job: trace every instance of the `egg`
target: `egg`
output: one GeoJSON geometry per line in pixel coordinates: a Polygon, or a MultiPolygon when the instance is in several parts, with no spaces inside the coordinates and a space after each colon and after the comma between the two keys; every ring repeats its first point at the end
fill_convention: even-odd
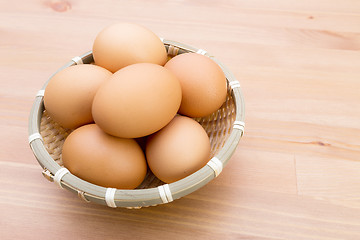
{"type": "Polygon", "coordinates": [[[107,82],[100,87],[95,96],[92,107],[92,112],[95,123],[105,132],[114,136],[126,138],[137,138],[152,134],[168,124],[176,114],[179,108],[181,101],[181,87],[179,82],[172,72],[165,68],[159,65],[148,63],[139,63],[130,65],[114,73],[107,82]]]}
{"type": "Polygon", "coordinates": [[[62,160],[64,165],[71,173],[80,178],[91,183],[101,186],[122,189],[134,189],[144,180],[147,170],[146,160],[142,150],[135,140],[119,138],[111,136],[105,133],[95,124],[89,124],[78,128],[71,133],[65,140],[62,151],[62,160]]]}
{"type": "Polygon", "coordinates": [[[98,66],[87,64],[82,64],[68,67],[56,73],[49,81],[45,89],[44,98],[44,106],[51,118],[65,128],[73,129],[85,124],[93,122],[92,113],[91,115],[92,102],[96,92],[102,83],[104,83],[112,74],[110,71],[98,66]]]}
{"type": "Polygon", "coordinates": [[[189,117],[177,115],[169,124],[159,131],[149,137],[146,144],[146,156],[149,167],[156,177],[166,183],[171,183],[188,176],[206,165],[210,157],[210,141],[205,131],[199,123],[189,117]]]}
{"type": "Polygon", "coordinates": [[[221,107],[221,105],[225,102],[227,93],[227,85],[226,78],[222,70],[217,63],[208,57],[195,53],[185,53],[176,56],[167,62],[164,67],[173,72],[179,80],[182,88],[182,102],[178,113],[192,117],[204,117],[214,112],[221,107]]]}
{"type": "Polygon", "coordinates": [[[126,66],[137,63],[152,63],[162,65],[164,65],[167,60],[167,53],[164,45],[158,36],[148,29],[137,24],[127,23],[117,23],[109,26],[102,30],[96,37],[93,44],[93,55],[95,64],[105,68],[112,72],[114,72],[126,66]]]}

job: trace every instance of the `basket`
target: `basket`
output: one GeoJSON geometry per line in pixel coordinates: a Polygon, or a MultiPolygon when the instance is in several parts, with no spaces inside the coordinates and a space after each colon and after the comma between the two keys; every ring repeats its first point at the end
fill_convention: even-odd
{"type": "MultiPolygon", "coordinates": [[[[194,119],[201,124],[209,136],[211,145],[211,158],[205,166],[196,172],[185,178],[170,184],[165,184],[159,180],[149,171],[143,183],[137,188],[133,190],[126,190],[101,187],[83,180],[70,173],[67,169],[62,166],[61,157],[61,152],[63,143],[70,131],[62,128],[49,117],[44,109],[43,98],[46,85],[49,80],[45,83],[42,89],[38,91],[30,113],[29,122],[29,144],[37,160],[43,169],[43,175],[50,181],[54,182],[60,187],[68,190],[78,195],[82,200],[112,207],[138,208],[167,203],[180,198],[193,192],[200,188],[219,175],[226,164],[234,152],[244,132],[244,99],[240,88],[240,84],[226,67],[204,50],[195,48],[178,42],[162,39],[168,53],[169,57],[188,52],[193,52],[207,56],[214,60],[222,69],[227,79],[228,92],[226,101],[219,110],[206,117],[194,119]]],[[[81,56],[74,58],[58,70],[59,71],[67,67],[78,64],[93,64],[93,59],[92,52],[88,52],[81,56]]]]}

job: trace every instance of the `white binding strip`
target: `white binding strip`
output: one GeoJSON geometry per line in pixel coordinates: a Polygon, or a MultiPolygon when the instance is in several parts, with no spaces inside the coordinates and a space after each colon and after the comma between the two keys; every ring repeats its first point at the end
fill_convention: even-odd
{"type": "Polygon", "coordinates": [[[206,50],[202,49],[198,49],[196,53],[203,55],[204,55],[208,52],[206,50]]]}
{"type": "Polygon", "coordinates": [[[233,81],[229,82],[229,87],[230,85],[231,89],[238,88],[239,87],[240,89],[241,86],[239,81],[233,81]]]}
{"type": "Polygon", "coordinates": [[[158,189],[160,197],[163,203],[168,203],[168,201],[166,195],[165,190],[163,186],[158,186],[158,189]]]}
{"type": "Polygon", "coordinates": [[[164,203],[168,203],[173,201],[172,193],[171,192],[168,184],[165,184],[161,186],[158,186],[158,189],[160,197],[163,202],[164,203]]]}
{"type": "Polygon", "coordinates": [[[164,184],[166,185],[163,185],[164,191],[165,189],[165,194],[168,201],[168,202],[172,202],[173,200],[172,194],[171,192],[168,184],[164,184]]]}
{"type": "Polygon", "coordinates": [[[221,172],[223,168],[223,164],[217,157],[213,157],[207,164],[208,166],[212,168],[215,174],[215,177],[217,177],[221,172]]]}
{"type": "Polygon", "coordinates": [[[240,125],[245,127],[245,122],[237,120],[236,122],[235,120],[233,124],[236,125],[240,125]]]}
{"type": "Polygon", "coordinates": [[[115,203],[115,196],[116,188],[107,188],[106,190],[105,199],[107,206],[114,208],[116,208],[117,207],[115,203]]]}
{"type": "Polygon", "coordinates": [[[244,132],[244,126],[236,125],[234,125],[233,128],[236,129],[240,130],[244,132]]]}
{"type": "Polygon", "coordinates": [[[77,57],[72,58],[72,62],[73,61],[77,64],[75,65],[83,64],[83,62],[82,58],[78,57],[80,56],[75,56],[77,57]]]}
{"type": "Polygon", "coordinates": [[[70,172],[69,171],[68,169],[63,167],[64,168],[61,168],[55,173],[54,178],[53,177],[55,183],[61,188],[63,188],[62,184],[61,186],[61,181],[64,175],[70,172]]]}
{"type": "Polygon", "coordinates": [[[164,42],[164,38],[160,37],[161,42],[164,42]]]}
{"type": "Polygon", "coordinates": [[[28,141],[30,145],[31,143],[31,142],[37,139],[43,140],[41,135],[39,134],[41,133],[34,133],[32,134],[28,137],[28,141]]]}
{"type": "Polygon", "coordinates": [[[245,127],[245,123],[242,121],[234,121],[233,126],[234,129],[238,129],[244,132],[245,127]]]}
{"type": "Polygon", "coordinates": [[[179,50],[178,48],[172,45],[169,45],[168,50],[168,55],[173,56],[177,55],[179,50]]]}
{"type": "Polygon", "coordinates": [[[37,92],[36,97],[43,97],[44,96],[45,90],[41,89],[43,90],[40,90],[37,92]]]}

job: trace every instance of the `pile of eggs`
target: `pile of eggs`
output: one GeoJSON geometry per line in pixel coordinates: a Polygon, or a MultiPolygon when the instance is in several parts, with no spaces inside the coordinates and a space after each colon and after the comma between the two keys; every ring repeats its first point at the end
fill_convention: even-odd
{"type": "Polygon", "coordinates": [[[62,150],[62,159],[64,166],[74,175],[96,185],[121,189],[134,189],[142,183],[149,168],[157,178],[166,183],[177,181],[195,172],[207,164],[210,157],[210,141],[204,129],[194,118],[207,116],[219,109],[226,99],[227,87],[225,75],[219,66],[208,57],[195,53],[184,53],[168,59],[166,49],[159,37],[149,30],[136,24],[118,23],[106,27],[97,35],[93,44],[93,52],[94,64],[75,65],[61,70],[52,77],[45,89],[44,104],[49,116],[62,127],[73,130],[65,140],[62,150]]]}

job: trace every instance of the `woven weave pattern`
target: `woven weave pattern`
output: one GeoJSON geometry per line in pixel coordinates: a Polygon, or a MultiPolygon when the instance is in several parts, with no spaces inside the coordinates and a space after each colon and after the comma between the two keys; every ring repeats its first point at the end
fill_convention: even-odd
{"type": "Polygon", "coordinates": [[[231,94],[231,90],[228,86],[228,91],[226,100],[222,106],[216,111],[208,116],[200,118],[195,118],[196,121],[200,123],[207,133],[210,139],[211,147],[211,157],[215,156],[225,143],[230,134],[232,129],[232,125],[235,120],[236,115],[234,101],[231,94]]]}
{"type": "Polygon", "coordinates": [[[63,165],[61,158],[62,148],[65,138],[70,134],[71,130],[65,129],[62,127],[57,123],[51,119],[51,118],[45,109],[42,115],[40,127],[40,133],[43,139],[45,147],[52,158],[61,166],[63,165]]]}

